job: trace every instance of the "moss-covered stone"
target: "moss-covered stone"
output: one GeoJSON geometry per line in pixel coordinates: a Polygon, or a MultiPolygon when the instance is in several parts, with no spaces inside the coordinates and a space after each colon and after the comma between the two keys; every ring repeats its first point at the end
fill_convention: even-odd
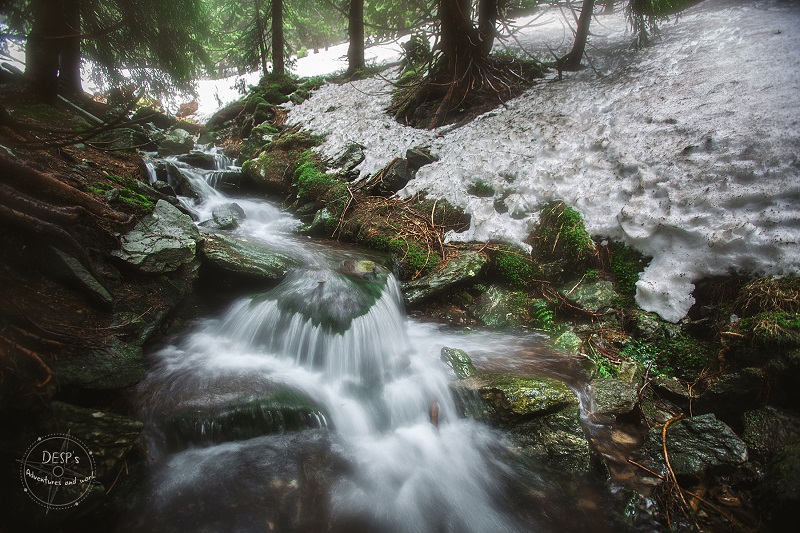
{"type": "Polygon", "coordinates": [[[455,286],[477,278],[481,273],[487,262],[486,256],[478,252],[467,250],[461,252],[447,263],[442,269],[431,273],[424,277],[409,282],[403,285],[404,297],[407,304],[412,305],[443,292],[455,286]]]}
{"type": "Polygon", "coordinates": [[[454,371],[456,379],[465,379],[476,375],[476,370],[472,363],[471,359],[465,351],[458,349],[446,347],[443,347],[441,351],[440,359],[448,365],[454,371]]]}
{"type": "Polygon", "coordinates": [[[568,301],[572,304],[593,313],[600,313],[609,310],[614,305],[616,296],[612,282],[604,280],[600,280],[592,282],[584,280],[577,283],[568,283],[562,286],[558,289],[559,293],[568,301]]]}
{"type": "Polygon", "coordinates": [[[542,263],[559,263],[566,273],[580,274],[590,265],[595,265],[597,261],[597,252],[594,243],[585,228],[582,217],[576,210],[562,202],[555,202],[545,206],[540,215],[540,223],[533,235],[533,248],[535,257],[542,263]]]}
{"type": "Polygon", "coordinates": [[[510,440],[519,453],[534,459],[560,471],[575,474],[585,473],[591,470],[592,465],[589,445],[580,421],[580,406],[572,405],[563,409],[520,423],[509,430],[510,440]]]}
{"type": "Polygon", "coordinates": [[[526,288],[536,279],[541,279],[542,273],[538,266],[533,262],[529,253],[517,247],[511,246],[503,246],[496,250],[492,255],[490,274],[496,275],[498,279],[512,287],[522,289],[526,288]]]}
{"type": "Polygon", "coordinates": [[[518,291],[512,291],[493,285],[480,295],[473,310],[474,315],[485,325],[491,327],[518,327],[530,323],[530,296],[524,292],[518,291]]]}
{"type": "Polygon", "coordinates": [[[283,254],[265,249],[264,246],[254,244],[244,240],[224,235],[208,235],[202,251],[202,256],[206,262],[214,267],[231,275],[268,281],[275,281],[283,278],[289,269],[297,265],[295,260],[283,254]]]}
{"type": "Polygon", "coordinates": [[[554,412],[571,405],[579,405],[579,400],[572,390],[563,383],[554,379],[544,378],[529,378],[503,374],[483,374],[479,377],[480,383],[478,390],[481,396],[495,411],[500,421],[505,422],[522,417],[526,417],[554,412]]]}
{"type": "Polygon", "coordinates": [[[590,401],[589,410],[592,415],[599,416],[613,416],[626,414],[633,410],[637,402],[637,390],[635,386],[629,382],[616,379],[596,379],[591,382],[589,389],[589,395],[590,401]]]}

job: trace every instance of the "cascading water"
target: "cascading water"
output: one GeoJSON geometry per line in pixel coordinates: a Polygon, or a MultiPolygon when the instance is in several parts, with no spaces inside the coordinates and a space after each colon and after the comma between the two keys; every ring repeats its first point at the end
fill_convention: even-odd
{"type": "MultiPolygon", "coordinates": [[[[460,338],[437,327],[407,320],[398,283],[391,274],[370,261],[308,245],[290,234],[298,223],[267,202],[237,199],[247,217],[235,232],[298,259],[300,263],[276,288],[234,301],[220,316],[199,321],[189,332],[152,354],[152,366],[136,395],[147,423],[145,434],[152,465],[149,473],[150,489],[131,527],[170,531],[459,531],[490,532],[556,529],[541,493],[557,493],[540,474],[514,459],[500,434],[477,422],[461,418],[449,386],[451,377],[438,355],[443,345],[460,343],[483,350],[509,351],[521,338],[496,334],[484,340],[460,338]]],[[[200,197],[181,200],[205,220],[218,205],[232,201],[206,183],[214,172],[179,167],[200,197]]],[[[577,529],[586,523],[566,521],[577,529]]]]}

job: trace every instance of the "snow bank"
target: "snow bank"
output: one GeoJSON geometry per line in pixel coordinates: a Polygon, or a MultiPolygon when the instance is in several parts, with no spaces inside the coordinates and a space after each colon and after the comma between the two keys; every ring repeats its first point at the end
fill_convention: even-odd
{"type": "MultiPolygon", "coordinates": [[[[422,191],[464,207],[474,218],[468,231],[447,236],[453,241],[524,240],[536,222],[536,212],[541,203],[560,198],[580,211],[591,234],[620,240],[654,258],[637,283],[637,303],[671,321],[681,320],[693,304],[694,283],[701,278],[738,271],[759,274],[784,274],[800,270],[800,4],[775,0],[759,2],[709,0],[690,9],[675,22],[663,25],[660,39],[652,46],[634,53],[621,15],[600,15],[593,29],[591,56],[598,73],[588,70],[560,81],[546,80],[512,102],[456,130],[421,131],[399,125],[383,113],[389,98],[389,84],[379,79],[322,88],[311,100],[292,110],[289,121],[328,135],[322,151],[331,156],[352,140],[367,146],[362,175],[372,173],[413,145],[428,145],[441,160],[423,168],[400,194],[405,197],[422,191]],[[478,198],[467,193],[468,185],[479,180],[494,186],[495,198],[478,198]],[[508,206],[505,214],[494,210],[498,199],[508,206]]],[[[558,18],[540,18],[519,38],[525,49],[544,50],[565,31],[558,18]]]]}

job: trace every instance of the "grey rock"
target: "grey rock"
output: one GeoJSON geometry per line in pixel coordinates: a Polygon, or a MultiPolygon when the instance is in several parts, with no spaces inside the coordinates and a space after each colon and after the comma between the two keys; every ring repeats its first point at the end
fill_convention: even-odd
{"type": "Polygon", "coordinates": [[[285,255],[265,249],[263,246],[254,244],[244,240],[222,235],[208,235],[205,242],[201,253],[206,262],[230,274],[266,280],[277,280],[282,279],[290,268],[296,266],[297,262],[285,255]]]}
{"type": "Polygon", "coordinates": [[[611,281],[603,280],[599,280],[594,282],[581,281],[577,286],[573,283],[566,284],[559,289],[559,292],[572,304],[594,313],[606,310],[611,307],[616,294],[611,281]]]}
{"type": "Polygon", "coordinates": [[[725,375],[713,384],[693,402],[693,412],[697,414],[712,413],[728,424],[735,427],[739,426],[742,412],[758,408],[758,400],[761,392],[766,385],[767,377],[762,369],[754,368],[746,368],[736,372],[725,375]]]}
{"type": "Polygon", "coordinates": [[[215,207],[212,211],[213,220],[220,229],[236,229],[239,225],[246,217],[244,210],[237,203],[229,203],[215,207]]]}
{"type": "Polygon", "coordinates": [[[459,349],[444,347],[441,350],[440,359],[448,365],[454,372],[457,379],[465,379],[476,375],[476,370],[472,363],[471,359],[465,351],[459,349]]]}
{"type": "Polygon", "coordinates": [[[629,382],[616,379],[596,379],[591,382],[589,389],[589,395],[590,401],[589,410],[592,415],[599,416],[613,416],[625,414],[631,412],[634,408],[637,402],[637,389],[629,382]]]}
{"type": "Polygon", "coordinates": [[[406,159],[410,168],[414,171],[418,170],[423,166],[427,165],[436,161],[436,158],[433,157],[427,149],[417,147],[406,150],[406,159]]]}
{"type": "MultiPolygon", "coordinates": [[[[667,447],[670,463],[679,481],[696,482],[704,478],[706,474],[715,469],[740,465],[749,459],[746,445],[733,431],[730,427],[720,421],[711,413],[677,421],[670,425],[667,432],[667,447]]],[[[648,432],[641,450],[636,454],[643,465],[660,474],[664,475],[667,471],[662,449],[662,427],[655,427],[648,432]]]]}
{"type": "Polygon", "coordinates": [[[121,249],[112,251],[112,255],[147,273],[162,273],[171,272],[194,259],[198,244],[202,239],[191,218],[165,200],[159,200],[152,213],[143,218],[134,229],[121,237],[121,249]]]}
{"type": "Polygon", "coordinates": [[[574,355],[578,354],[583,343],[582,339],[570,328],[568,328],[558,334],[553,340],[553,346],[562,351],[574,355]]]}
{"type": "Polygon", "coordinates": [[[527,297],[524,293],[511,291],[493,284],[480,295],[472,311],[476,318],[486,326],[498,328],[520,326],[527,324],[529,317],[527,297]]]}
{"type": "Polygon", "coordinates": [[[358,143],[352,141],[348,141],[341,153],[337,154],[330,162],[330,167],[334,169],[339,169],[346,174],[352,173],[358,165],[359,165],[364,161],[365,157],[364,151],[366,147],[358,143]]]}
{"type": "Polygon", "coordinates": [[[74,283],[89,294],[96,302],[106,306],[110,306],[114,300],[112,296],[108,291],[76,258],[57,248],[50,247],[55,254],[55,261],[51,266],[57,269],[60,275],[65,278],[74,283]]]}
{"type": "Polygon", "coordinates": [[[397,159],[393,164],[383,171],[381,176],[377,183],[370,188],[369,193],[375,196],[392,196],[404,187],[414,177],[406,159],[397,159]]]}
{"type": "Polygon", "coordinates": [[[174,198],[178,195],[175,190],[167,181],[157,180],[151,184],[152,188],[160,193],[160,194],[174,198]]]}
{"type": "Polygon", "coordinates": [[[560,410],[571,405],[578,405],[579,401],[574,392],[562,382],[553,379],[520,377],[504,374],[482,374],[477,377],[469,378],[485,402],[495,411],[497,419],[502,423],[508,423],[524,417],[539,416],[560,410]]]}
{"type": "Polygon", "coordinates": [[[589,445],[580,421],[580,406],[572,405],[556,412],[547,414],[518,424],[509,430],[509,436],[512,443],[518,452],[560,471],[576,474],[586,473],[591,470],[591,457],[589,445]]]}
{"type": "Polygon", "coordinates": [[[329,209],[326,207],[317,211],[308,229],[309,233],[320,235],[325,235],[330,236],[338,223],[338,217],[335,217],[329,209]]]}
{"type": "Polygon", "coordinates": [[[207,170],[217,170],[217,163],[216,159],[213,155],[197,151],[190,151],[189,153],[178,155],[177,160],[196,168],[207,170]]]}
{"type": "Polygon", "coordinates": [[[404,284],[403,288],[405,303],[412,305],[448,290],[454,286],[478,277],[484,268],[488,261],[487,257],[479,252],[471,251],[464,251],[447,263],[445,267],[422,278],[404,284]]]}
{"type": "Polygon", "coordinates": [[[90,350],[86,355],[70,359],[63,359],[52,362],[50,366],[55,373],[60,386],[75,387],[93,390],[114,390],[128,388],[138,383],[145,375],[145,360],[141,347],[124,343],[114,337],[109,337],[104,346],[90,350]]]}
{"type": "Polygon", "coordinates": [[[765,463],[769,461],[779,450],[788,444],[795,443],[800,443],[800,417],[795,413],[770,406],[766,406],[758,409],[745,412],[742,416],[744,429],[742,438],[747,445],[753,458],[765,463]]]}
{"type": "Polygon", "coordinates": [[[180,128],[175,128],[166,135],[165,139],[160,142],[158,146],[158,153],[159,157],[164,157],[176,155],[187,154],[194,148],[194,139],[190,133],[180,128]]]}
{"type": "Polygon", "coordinates": [[[327,417],[321,407],[316,405],[306,396],[285,386],[275,386],[272,390],[256,398],[243,398],[212,407],[187,407],[168,416],[162,425],[169,448],[175,451],[181,450],[193,445],[205,446],[224,442],[249,439],[260,436],[327,426],[327,417]]]}

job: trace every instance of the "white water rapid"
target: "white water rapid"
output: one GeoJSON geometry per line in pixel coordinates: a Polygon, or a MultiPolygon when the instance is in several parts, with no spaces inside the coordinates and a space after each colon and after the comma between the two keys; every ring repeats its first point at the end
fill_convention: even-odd
{"type": "MultiPolygon", "coordinates": [[[[479,364],[490,356],[496,363],[506,357],[509,369],[520,347],[542,342],[535,335],[465,334],[406,319],[400,286],[389,272],[362,262],[353,252],[324,248],[292,233],[299,222],[266,201],[237,198],[247,217],[233,234],[295,258],[301,263],[276,286],[236,300],[217,316],[206,318],[151,355],[151,369],[136,394],[146,425],[149,491],[144,497],[131,530],[180,531],[305,531],[474,532],[551,531],[592,526],[605,530],[595,513],[575,512],[557,484],[512,455],[502,435],[483,424],[463,417],[449,385],[453,373],[438,357],[444,345],[467,348],[479,364]],[[438,427],[430,420],[438,407],[438,427]]],[[[209,185],[216,171],[179,166],[199,196],[180,200],[206,221],[215,207],[233,200],[209,185]]]]}

